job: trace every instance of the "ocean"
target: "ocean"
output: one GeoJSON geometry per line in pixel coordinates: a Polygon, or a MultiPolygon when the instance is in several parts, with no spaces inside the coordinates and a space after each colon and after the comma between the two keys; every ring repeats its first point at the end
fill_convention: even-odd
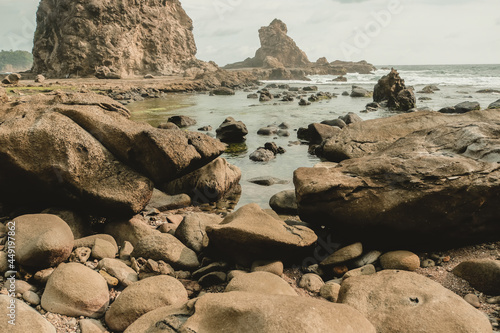
{"type": "MultiPolygon", "coordinates": [[[[346,75],[348,82],[332,82],[333,76],[310,76],[311,81],[267,81],[263,84],[275,83],[288,84],[292,87],[318,85],[318,90],[338,94],[338,98],[314,103],[309,106],[299,106],[297,101],[291,102],[281,102],[277,100],[261,103],[257,100],[246,98],[250,92],[237,91],[235,96],[210,96],[206,94],[172,94],[164,99],[156,99],[133,103],[127,106],[132,112],[132,120],[146,122],[156,126],[174,115],[187,115],[197,120],[197,124],[188,129],[196,131],[201,126],[210,125],[214,128],[208,135],[215,136],[215,130],[229,115],[244,122],[249,131],[245,145],[234,145],[222,156],[232,163],[242,169],[242,194],[238,206],[254,202],[259,204],[263,208],[269,208],[268,203],[271,196],[283,190],[294,188],[292,183],[293,173],[298,167],[312,167],[321,160],[315,156],[308,154],[308,145],[296,145],[297,138],[296,131],[299,127],[306,127],[311,123],[334,119],[351,112],[355,112],[364,120],[391,116],[397,113],[381,110],[364,114],[365,105],[371,102],[372,98],[354,98],[340,95],[345,91],[350,93],[352,85],[360,86],[372,91],[378,80],[389,72],[391,67],[397,69],[407,86],[413,86],[418,93],[425,85],[435,84],[441,89],[433,94],[425,94],[417,93],[417,107],[428,107],[435,111],[447,106],[452,106],[465,101],[478,101],[483,109],[500,98],[500,93],[479,93],[480,90],[489,89],[500,91],[500,65],[442,65],[420,66],[377,66],[378,70],[371,75],[351,74],[346,75]],[[267,163],[259,163],[249,160],[249,154],[271,140],[286,149],[286,153],[267,163]],[[257,135],[259,128],[269,125],[277,125],[283,122],[289,123],[290,137],[268,137],[257,135]],[[269,176],[288,181],[288,183],[266,187],[250,183],[249,179],[263,176],[269,176]],[[427,97],[432,99],[420,102],[419,97],[427,97]]],[[[280,93],[280,89],[273,89],[272,93],[280,93]]]]}

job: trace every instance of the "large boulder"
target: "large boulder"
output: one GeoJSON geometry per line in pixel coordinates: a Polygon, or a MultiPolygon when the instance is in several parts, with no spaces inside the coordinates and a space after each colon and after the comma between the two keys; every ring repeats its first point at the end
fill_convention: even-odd
{"type": "Polygon", "coordinates": [[[56,330],[53,325],[48,322],[43,316],[34,309],[25,303],[17,299],[13,305],[12,303],[13,299],[7,295],[0,295],[0,315],[2,319],[2,327],[0,328],[0,332],[19,333],[33,332],[42,333],[56,333],[56,330]],[[12,320],[12,324],[8,322],[12,320]]]}
{"type": "Polygon", "coordinates": [[[51,0],[42,0],[38,8],[37,17],[37,27],[35,35],[33,54],[34,58],[33,73],[45,73],[51,77],[65,77],[69,75],[87,76],[93,74],[95,68],[103,65],[112,68],[114,72],[122,76],[153,73],[154,74],[164,74],[181,73],[185,63],[195,59],[196,47],[192,31],[193,27],[191,20],[182,8],[180,1],[176,0],[169,1],[151,0],[139,6],[135,4],[125,5],[118,1],[101,2],[97,1],[79,2],[77,6],[70,0],[59,1],[51,0]]]}
{"type": "Polygon", "coordinates": [[[4,84],[8,84],[6,85],[13,84],[18,84],[21,78],[21,75],[17,73],[12,73],[8,75],[2,80],[3,85],[4,84]]]}
{"type": "Polygon", "coordinates": [[[41,268],[46,268],[56,266],[70,257],[74,243],[74,239],[73,234],[70,228],[62,219],[57,216],[48,214],[34,214],[32,215],[24,215],[14,219],[16,231],[15,237],[16,249],[16,260],[20,265],[41,268]]]}
{"type": "Polygon", "coordinates": [[[392,69],[390,73],[382,77],[375,86],[373,96],[374,102],[378,102],[387,101],[387,106],[395,110],[406,111],[416,107],[416,99],[413,90],[407,89],[405,85],[404,80],[400,78],[399,74],[396,70],[392,69]]]}
{"type": "Polygon", "coordinates": [[[197,300],[194,306],[194,314],[182,326],[182,331],[191,332],[217,333],[222,332],[239,332],[243,333],[264,332],[286,332],[309,333],[337,332],[350,333],[376,333],[375,329],[372,324],[357,311],[350,307],[342,304],[336,304],[311,298],[283,295],[269,295],[240,292],[232,292],[220,294],[207,294],[197,300]]]}
{"type": "Polygon", "coordinates": [[[85,316],[93,318],[98,318],[104,315],[109,303],[109,293],[107,284],[104,278],[98,273],[82,264],[76,263],[68,263],[59,265],[50,276],[41,299],[41,306],[47,311],[74,317],[85,316]]]}
{"type": "MultiPolygon", "coordinates": [[[[337,234],[345,233],[353,238],[382,243],[388,246],[445,246],[494,239],[500,230],[497,207],[500,203],[500,172],[498,168],[500,140],[496,134],[500,129],[498,122],[500,115],[494,111],[470,112],[475,117],[443,116],[433,117],[426,113],[410,117],[409,128],[421,128],[422,124],[417,125],[413,121],[418,118],[425,122],[435,118],[434,125],[410,134],[391,144],[389,139],[398,129],[388,134],[367,132],[366,138],[352,143],[356,150],[344,147],[351,155],[362,155],[363,147],[365,156],[344,161],[331,168],[301,168],[296,171],[294,181],[296,188],[299,211],[302,220],[335,228],[337,234]],[[452,117],[448,120],[456,120],[448,125],[442,122],[443,117],[452,117]],[[379,134],[381,142],[371,141],[379,134]]],[[[357,128],[357,123],[342,131],[349,132],[350,128],[357,128]]],[[[390,117],[386,122],[396,124],[390,117]]]]}
{"type": "Polygon", "coordinates": [[[359,311],[376,327],[378,332],[397,333],[403,332],[407,333],[428,332],[449,332],[480,333],[492,332],[491,324],[486,316],[474,308],[459,296],[435,282],[425,277],[411,272],[387,270],[375,274],[348,278],[342,283],[337,303],[349,305],[359,311]]]}
{"type": "Polygon", "coordinates": [[[332,162],[339,162],[347,159],[361,157],[378,152],[382,151],[388,148],[398,140],[409,135],[414,132],[421,131],[432,128],[466,122],[472,123],[477,122],[492,122],[500,120],[500,112],[493,110],[486,110],[482,111],[474,111],[464,114],[460,114],[448,115],[435,112],[425,111],[396,115],[386,118],[381,118],[353,123],[341,131],[336,131],[317,151],[318,154],[332,162]]]}
{"type": "Polygon", "coordinates": [[[21,198],[26,202],[42,203],[47,202],[78,205],[85,209],[105,215],[129,215],[141,211],[151,198],[154,182],[158,187],[206,165],[220,155],[226,149],[222,143],[203,134],[180,131],[168,131],[154,128],[146,124],[139,124],[129,120],[129,111],[108,97],[90,93],[56,93],[49,95],[38,95],[24,98],[23,103],[0,105],[0,157],[0,189],[0,197],[15,203],[21,198]]]}
{"type": "Polygon", "coordinates": [[[230,164],[223,158],[218,158],[199,169],[166,184],[163,188],[166,193],[173,195],[184,193],[190,196],[193,202],[202,203],[214,202],[226,196],[227,194],[239,191],[239,182],[241,178],[241,170],[236,166],[230,164]]]}
{"type": "Polygon", "coordinates": [[[187,292],[182,283],[172,277],[164,275],[160,275],[142,280],[126,288],[122,292],[111,305],[105,316],[106,323],[111,330],[120,332],[125,330],[131,324],[141,316],[157,308],[173,305],[179,306],[187,302],[188,298],[187,292]]]}
{"type": "Polygon", "coordinates": [[[248,264],[256,260],[268,259],[287,260],[294,259],[297,254],[302,252],[307,249],[316,242],[317,238],[316,234],[307,227],[299,226],[289,226],[282,221],[266,213],[256,204],[248,204],[225,218],[220,225],[210,225],[206,228],[210,248],[238,262],[248,264]]]}
{"type": "Polygon", "coordinates": [[[500,260],[479,260],[469,260],[461,263],[453,269],[453,273],[457,276],[460,277],[469,282],[472,287],[484,293],[495,296],[500,295],[500,260]]]}

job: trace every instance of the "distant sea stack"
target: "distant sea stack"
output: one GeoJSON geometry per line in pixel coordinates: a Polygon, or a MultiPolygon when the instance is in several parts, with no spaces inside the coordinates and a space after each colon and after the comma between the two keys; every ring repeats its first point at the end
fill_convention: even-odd
{"type": "Polygon", "coordinates": [[[259,28],[259,35],[261,46],[257,51],[254,58],[248,58],[244,61],[226,65],[223,69],[262,68],[271,68],[278,69],[280,68],[297,69],[301,68],[306,75],[317,74],[324,75],[328,74],[335,75],[345,75],[346,73],[355,72],[362,74],[367,74],[377,69],[372,65],[365,61],[355,62],[347,62],[336,60],[330,64],[325,57],[321,58],[315,63],[310,62],[305,52],[300,49],[291,37],[287,36],[288,30],[286,24],[278,19],[274,19],[269,26],[259,28]]]}
{"type": "Polygon", "coordinates": [[[37,28],[35,33],[33,50],[34,62],[32,72],[50,77],[87,76],[93,75],[98,67],[105,66],[121,77],[148,74],[165,75],[182,72],[183,64],[195,60],[196,46],[192,31],[193,27],[192,21],[183,9],[179,0],[88,0],[84,1],[64,0],[41,0],[37,14],[37,28]]]}

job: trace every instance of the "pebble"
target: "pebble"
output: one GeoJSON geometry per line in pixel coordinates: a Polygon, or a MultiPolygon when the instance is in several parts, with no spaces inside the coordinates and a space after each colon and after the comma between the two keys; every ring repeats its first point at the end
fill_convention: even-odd
{"type": "Polygon", "coordinates": [[[428,268],[436,266],[434,261],[431,259],[426,259],[421,261],[421,268],[428,268]]]}
{"type": "Polygon", "coordinates": [[[116,278],[112,276],[104,270],[100,270],[99,273],[106,281],[108,285],[108,286],[113,287],[118,285],[119,284],[119,280],[116,278]]]}
{"type": "Polygon", "coordinates": [[[479,308],[481,305],[478,297],[474,294],[468,294],[464,296],[464,300],[466,301],[473,306],[477,308],[479,308]]]}
{"type": "Polygon", "coordinates": [[[35,306],[40,304],[40,299],[39,295],[32,291],[28,290],[29,291],[25,291],[22,295],[22,298],[27,302],[32,305],[36,305],[35,306]]]}
{"type": "Polygon", "coordinates": [[[310,292],[316,293],[320,292],[321,289],[324,284],[324,282],[320,276],[315,274],[309,273],[302,276],[299,282],[299,287],[305,289],[310,292]]]}
{"type": "Polygon", "coordinates": [[[341,285],[333,281],[328,281],[321,287],[320,292],[320,296],[331,302],[337,302],[341,285]]]}

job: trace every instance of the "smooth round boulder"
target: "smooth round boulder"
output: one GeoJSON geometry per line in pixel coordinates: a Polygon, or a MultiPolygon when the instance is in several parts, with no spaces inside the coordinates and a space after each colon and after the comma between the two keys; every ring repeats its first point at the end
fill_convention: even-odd
{"type": "Polygon", "coordinates": [[[415,254],[411,252],[407,251],[393,251],[383,254],[380,258],[380,263],[383,269],[403,270],[410,271],[414,271],[420,267],[420,261],[419,257],[415,254]]]}
{"type": "Polygon", "coordinates": [[[73,317],[85,316],[92,318],[98,318],[103,316],[109,303],[109,293],[106,281],[100,274],[87,267],[82,264],[76,263],[68,263],[59,265],[50,276],[41,299],[41,306],[47,311],[73,317]]]}
{"type": "Polygon", "coordinates": [[[332,265],[338,265],[345,262],[356,258],[362,255],[363,249],[362,243],[358,242],[342,248],[336,251],[321,262],[321,265],[325,266],[332,265]]]}
{"type": "Polygon", "coordinates": [[[1,321],[0,332],[5,333],[29,333],[33,332],[40,333],[56,333],[56,328],[34,309],[22,301],[13,299],[6,295],[0,295],[0,313],[1,321]],[[14,320],[15,326],[9,323],[10,320],[14,320]],[[15,300],[15,304],[11,302],[15,300]]]}
{"type": "Polygon", "coordinates": [[[226,287],[225,292],[240,291],[265,294],[270,295],[284,295],[297,296],[297,294],[291,286],[286,281],[274,274],[261,271],[259,272],[255,272],[243,274],[238,274],[234,276],[226,287]]]}
{"type": "Polygon", "coordinates": [[[358,333],[375,333],[376,331],[372,324],[356,310],[348,306],[311,298],[283,295],[270,295],[241,292],[232,292],[219,294],[207,294],[199,298],[192,309],[194,313],[181,327],[180,332],[198,332],[209,333],[232,332],[244,333],[267,332],[322,333],[327,332],[358,333]]]}
{"type": "Polygon", "coordinates": [[[15,237],[16,241],[16,260],[20,265],[39,268],[43,268],[54,267],[68,259],[72,251],[74,243],[73,233],[67,223],[57,216],[48,214],[34,214],[20,216],[14,219],[15,223],[16,233],[15,237]]]}
{"type": "Polygon", "coordinates": [[[450,332],[473,333],[481,333],[492,332],[491,324],[486,316],[469,304],[462,298],[438,283],[418,274],[412,272],[391,270],[385,270],[372,275],[359,276],[350,278],[344,281],[341,286],[338,302],[349,305],[358,310],[376,327],[378,332],[391,333],[450,332]]]}
{"type": "Polygon", "coordinates": [[[295,190],[286,190],[273,195],[270,200],[269,204],[272,209],[279,214],[284,214],[297,215],[298,211],[296,196],[295,194],[295,190]]]}
{"type": "Polygon", "coordinates": [[[143,315],[157,308],[173,305],[181,305],[187,302],[188,298],[188,294],[182,283],[172,277],[163,275],[147,278],[131,285],[123,290],[123,291],[112,304],[106,313],[105,318],[106,323],[112,331],[123,331],[131,324],[143,315]]]}
{"type": "Polygon", "coordinates": [[[494,296],[500,295],[500,260],[469,260],[459,264],[458,266],[453,269],[453,273],[457,276],[469,282],[472,287],[486,294],[494,296]]]}

